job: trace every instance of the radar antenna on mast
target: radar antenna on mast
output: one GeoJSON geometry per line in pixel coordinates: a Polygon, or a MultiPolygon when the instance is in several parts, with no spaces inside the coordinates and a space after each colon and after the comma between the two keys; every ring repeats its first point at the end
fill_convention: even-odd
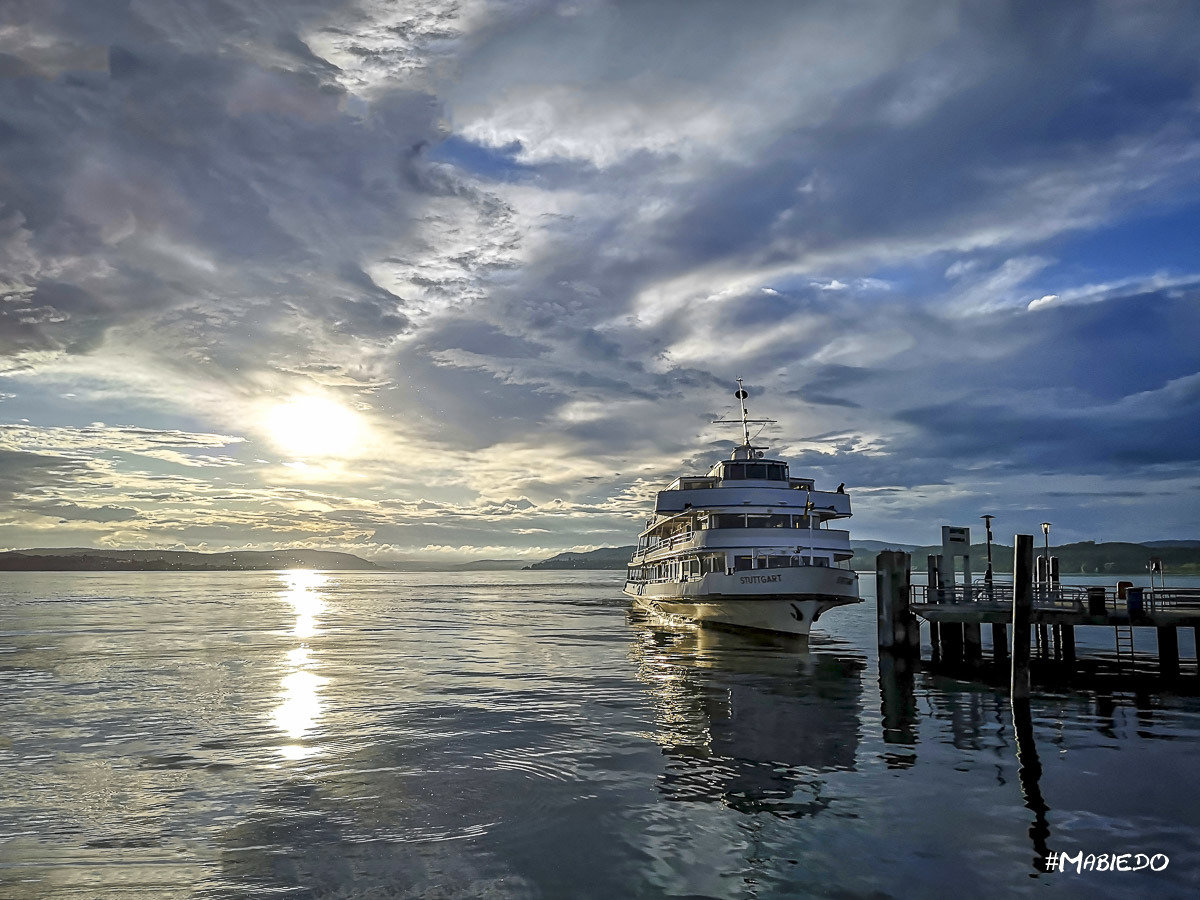
{"type": "Polygon", "coordinates": [[[743,431],[743,446],[746,450],[765,449],[752,447],[749,425],[761,425],[776,424],[777,420],[769,419],[752,419],[748,417],[748,412],[745,402],[748,396],[743,384],[743,378],[737,377],[738,388],[734,396],[739,400],[741,411],[741,420],[731,420],[721,419],[713,420],[713,424],[741,424],[743,431]]]}

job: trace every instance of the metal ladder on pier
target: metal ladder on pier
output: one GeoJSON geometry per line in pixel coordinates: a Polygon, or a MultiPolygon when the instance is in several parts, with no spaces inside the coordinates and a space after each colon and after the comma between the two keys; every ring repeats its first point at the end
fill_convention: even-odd
{"type": "Polygon", "coordinates": [[[1117,658],[1119,663],[1123,663],[1127,657],[1131,669],[1134,662],[1134,634],[1132,625],[1114,625],[1117,658]]]}

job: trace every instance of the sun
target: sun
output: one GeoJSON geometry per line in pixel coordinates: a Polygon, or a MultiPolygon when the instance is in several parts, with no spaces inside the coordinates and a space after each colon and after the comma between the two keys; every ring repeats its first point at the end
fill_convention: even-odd
{"type": "Polygon", "coordinates": [[[344,457],[356,455],[362,444],[363,429],[359,414],[336,402],[322,397],[309,396],[296,398],[277,405],[267,413],[267,425],[271,440],[281,449],[298,457],[344,457]]]}

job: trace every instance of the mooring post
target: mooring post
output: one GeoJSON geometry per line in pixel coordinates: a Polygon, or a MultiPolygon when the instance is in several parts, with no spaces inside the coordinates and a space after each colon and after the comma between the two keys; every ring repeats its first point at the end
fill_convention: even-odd
{"type": "Polygon", "coordinates": [[[1014,538],[1013,610],[1012,629],[1013,636],[1011,662],[1011,698],[1015,701],[1028,699],[1030,695],[1030,647],[1033,586],[1033,535],[1016,534],[1014,538]]]}
{"type": "Polygon", "coordinates": [[[1062,629],[1063,651],[1063,660],[1069,666],[1073,666],[1076,661],[1075,636],[1074,625],[1070,624],[1064,624],[1059,627],[1062,629]]]}
{"type": "Polygon", "coordinates": [[[1156,628],[1159,650],[1160,674],[1170,676],[1177,675],[1179,671],[1179,658],[1177,630],[1175,626],[1161,626],[1156,628]]]}
{"type": "Polygon", "coordinates": [[[927,558],[928,594],[928,602],[935,603],[945,602],[942,593],[940,556],[929,554],[927,558]]]}
{"type": "Polygon", "coordinates": [[[911,555],[901,551],[882,551],[876,559],[879,646],[881,650],[905,654],[915,653],[919,655],[920,647],[920,624],[910,610],[911,555]]]}
{"type": "MultiPolygon", "coordinates": [[[[926,599],[928,603],[938,603],[942,601],[939,585],[938,557],[934,555],[927,555],[927,584],[926,599]]],[[[942,657],[941,626],[936,620],[929,620],[930,638],[932,656],[934,660],[940,661],[942,657]]]]}
{"type": "Polygon", "coordinates": [[[877,627],[879,651],[891,651],[895,643],[894,614],[895,599],[891,591],[890,576],[888,567],[891,563],[890,554],[894,551],[884,551],[877,555],[876,562],[877,627]]]}

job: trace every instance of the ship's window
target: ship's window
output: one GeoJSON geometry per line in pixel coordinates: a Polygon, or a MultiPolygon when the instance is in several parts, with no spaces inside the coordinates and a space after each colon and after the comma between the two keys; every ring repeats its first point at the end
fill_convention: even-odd
{"type": "Polygon", "coordinates": [[[724,478],[729,480],[742,479],[746,478],[746,465],[742,463],[726,463],[724,469],[724,478]]]}
{"type": "Polygon", "coordinates": [[[780,481],[787,480],[787,475],[786,466],[781,464],[769,464],[767,479],[780,481]]]}
{"type": "Polygon", "coordinates": [[[734,570],[739,571],[748,570],[753,568],[753,558],[750,556],[734,556],[734,570]]]}
{"type": "Polygon", "coordinates": [[[713,528],[742,528],[746,527],[745,521],[746,517],[740,514],[718,514],[713,517],[715,523],[713,528]]]}
{"type": "Polygon", "coordinates": [[[766,465],[760,463],[746,464],[746,479],[766,479],[766,465]]]}
{"type": "Polygon", "coordinates": [[[785,528],[789,527],[789,515],[772,514],[774,515],[750,515],[747,517],[748,523],[748,527],[755,528],[785,528]]]}
{"type": "Polygon", "coordinates": [[[771,556],[766,558],[768,568],[778,568],[791,567],[794,563],[794,557],[790,556],[771,556]]]}

